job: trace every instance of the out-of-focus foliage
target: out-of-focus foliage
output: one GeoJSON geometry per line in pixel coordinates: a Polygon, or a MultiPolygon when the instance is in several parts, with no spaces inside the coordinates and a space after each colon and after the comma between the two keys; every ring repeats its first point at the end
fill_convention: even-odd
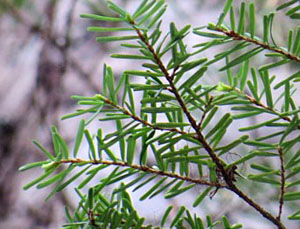
{"type": "Polygon", "coordinates": [[[24,0],[2,0],[0,3],[0,14],[7,13],[11,12],[12,11],[16,8],[19,8],[23,6],[26,1],[24,0]]]}

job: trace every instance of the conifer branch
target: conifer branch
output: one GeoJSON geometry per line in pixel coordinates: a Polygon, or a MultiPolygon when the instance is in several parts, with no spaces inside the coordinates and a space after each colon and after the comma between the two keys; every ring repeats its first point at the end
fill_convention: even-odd
{"type": "Polygon", "coordinates": [[[184,135],[191,135],[191,133],[188,133],[184,131],[174,128],[167,128],[156,126],[141,118],[140,117],[133,114],[128,110],[127,109],[116,104],[112,101],[108,99],[101,96],[101,100],[107,104],[110,105],[115,108],[122,112],[124,114],[129,116],[134,120],[141,123],[142,124],[156,130],[167,131],[176,133],[184,135]]]}
{"type": "Polygon", "coordinates": [[[110,165],[124,167],[130,168],[144,172],[145,172],[162,176],[176,179],[181,180],[199,185],[204,185],[219,188],[226,188],[228,187],[224,184],[218,183],[213,183],[207,180],[198,178],[193,178],[185,176],[182,176],[178,174],[164,171],[156,169],[151,168],[147,166],[142,165],[130,164],[125,162],[115,161],[94,160],[88,160],[76,158],[77,159],[64,159],[57,162],[53,162],[56,164],[92,164],[97,165],[101,164],[106,165],[110,165]]]}
{"type": "Polygon", "coordinates": [[[227,185],[227,188],[236,194],[242,199],[259,212],[263,216],[269,220],[273,223],[278,226],[279,229],[285,229],[285,227],[280,220],[275,217],[255,202],[237,187],[234,183],[234,179],[225,168],[222,162],[212,148],[208,143],[204,137],[199,126],[196,121],[192,115],[189,111],[179,93],[173,81],[173,77],[176,73],[175,70],[171,76],[168,71],[157,54],[154,49],[142,33],[141,30],[135,27],[135,22],[131,20],[130,24],[131,23],[135,29],[140,39],[148,48],[148,49],[152,54],[158,66],[163,73],[171,88],[171,92],[173,93],[192,127],[196,133],[195,137],[202,145],[214,162],[221,173],[227,185]]]}
{"type": "Polygon", "coordinates": [[[270,46],[270,45],[258,40],[250,38],[251,37],[241,35],[236,32],[232,30],[228,30],[224,28],[220,27],[217,27],[213,29],[220,32],[221,32],[229,37],[233,38],[235,40],[241,40],[254,44],[263,48],[266,50],[268,50],[281,54],[287,58],[289,59],[297,62],[300,63],[300,57],[297,56],[280,48],[272,46],[270,46]]]}
{"type": "MultiPolygon", "coordinates": [[[[270,111],[275,114],[283,120],[287,121],[288,122],[292,122],[292,120],[291,118],[287,116],[283,116],[279,111],[268,106],[260,101],[258,101],[254,98],[246,94],[239,90],[240,89],[235,88],[234,90],[245,97],[248,100],[253,104],[256,106],[260,107],[266,110],[270,111]]],[[[298,129],[300,130],[300,125],[298,125],[297,128],[298,129]]]]}

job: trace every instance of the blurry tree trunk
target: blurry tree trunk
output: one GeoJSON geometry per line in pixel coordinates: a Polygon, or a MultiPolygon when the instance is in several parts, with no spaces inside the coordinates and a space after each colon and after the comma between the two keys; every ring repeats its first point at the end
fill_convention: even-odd
{"type": "MultiPolygon", "coordinates": [[[[39,28],[33,29],[34,26],[27,28],[30,33],[37,33],[42,39],[42,45],[37,66],[35,85],[30,93],[28,101],[14,116],[14,118],[0,121],[0,206],[0,228],[20,228],[24,229],[55,228],[60,225],[63,213],[63,206],[69,206],[68,202],[63,194],[58,194],[53,197],[56,200],[46,204],[44,199],[33,204],[19,206],[20,202],[18,192],[22,189],[17,168],[26,162],[43,160],[41,153],[30,143],[29,137],[37,137],[41,129],[45,130],[49,129],[50,124],[58,125],[58,112],[64,93],[63,82],[63,78],[68,66],[67,53],[70,46],[70,32],[72,16],[76,1],[70,5],[69,13],[67,18],[69,27],[65,36],[63,45],[58,45],[53,31],[54,17],[58,1],[49,0],[44,7],[44,24],[39,28]]],[[[51,141],[50,134],[44,140],[44,144],[48,146],[51,141]]],[[[19,12],[14,9],[13,14],[20,16],[19,12]]]]}

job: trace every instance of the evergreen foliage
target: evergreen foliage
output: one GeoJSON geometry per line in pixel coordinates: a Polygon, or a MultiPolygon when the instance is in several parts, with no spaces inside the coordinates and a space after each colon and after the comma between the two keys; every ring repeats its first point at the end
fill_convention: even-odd
{"type": "MultiPolygon", "coordinates": [[[[265,15],[261,23],[256,20],[255,4],[242,2],[238,11],[240,15],[235,15],[236,9],[232,7],[233,0],[227,0],[216,24],[211,23],[206,26],[192,29],[190,25],[179,28],[172,22],[167,33],[160,29],[163,15],[167,7],[164,0],[143,0],[132,14],[112,2],[108,1],[108,7],[116,13],[115,17],[87,14],[80,17],[94,20],[114,22],[120,27],[88,27],[89,32],[109,32],[114,35],[96,37],[97,42],[121,42],[121,46],[128,49],[128,54],[111,54],[112,58],[137,60],[144,68],[132,69],[125,69],[117,84],[112,68],[104,64],[102,92],[91,97],[79,96],[72,96],[82,108],[71,114],[65,115],[63,119],[90,114],[89,120],[80,120],[74,147],[70,148],[56,128],[51,128],[54,152],[50,152],[36,141],[33,142],[46,156],[47,160],[25,165],[19,169],[23,171],[39,166],[44,170],[40,176],[25,186],[25,190],[35,185],[38,189],[56,184],[47,199],[65,188],[79,178],[82,178],[74,191],[81,198],[75,211],[66,210],[67,223],[62,227],[67,228],[194,228],[218,228],[235,229],[244,227],[237,222],[233,223],[225,216],[215,221],[209,216],[202,219],[185,206],[180,207],[171,217],[172,206],[167,207],[159,226],[148,225],[133,206],[129,190],[134,191],[147,187],[144,193],[140,197],[140,201],[153,198],[161,194],[167,199],[187,195],[188,191],[200,186],[202,191],[194,198],[193,207],[201,206],[205,198],[213,198],[222,189],[235,194],[252,209],[278,228],[284,229],[286,220],[300,220],[300,211],[295,211],[287,217],[283,216],[283,210],[290,203],[300,199],[299,182],[300,163],[299,136],[300,123],[298,114],[300,110],[296,100],[296,85],[300,78],[299,64],[300,60],[300,28],[290,29],[286,47],[278,47],[272,34],[272,25],[275,12],[265,15]],[[270,186],[277,204],[277,212],[272,209],[267,209],[255,200],[257,193],[247,191],[250,186],[257,183],[263,186],[270,186]],[[222,60],[226,63],[219,69],[221,74],[226,74],[227,78],[214,85],[203,84],[203,78],[208,76],[208,69],[215,63],[222,60]],[[91,133],[88,126],[91,122],[115,121],[116,130],[110,133],[102,133],[101,124],[96,133],[91,133]],[[280,66],[294,63],[296,67],[293,74],[278,80],[270,71],[280,66]],[[199,36],[209,38],[206,42],[195,45],[192,50],[184,40],[186,36],[199,36]],[[221,45],[228,45],[227,51],[219,51],[212,59],[204,58],[201,54],[221,45]],[[251,60],[262,53],[271,63],[257,67],[251,65],[251,60]],[[240,125],[235,139],[227,143],[223,137],[231,133],[235,124],[240,125]],[[259,116],[260,123],[246,127],[244,120],[259,116]],[[83,140],[88,143],[89,149],[86,157],[82,157],[81,147],[83,140]],[[253,138],[250,131],[264,129],[268,134],[253,138]],[[229,162],[224,157],[237,151],[240,156],[229,162]],[[137,84],[131,81],[132,76],[143,77],[144,83],[137,84]],[[114,183],[114,188],[110,196],[104,194],[103,190],[114,183]],[[262,36],[257,35],[256,26],[259,22],[263,25],[262,36]],[[251,168],[249,174],[241,174],[240,169],[244,165],[251,168]],[[101,178],[97,184],[90,184],[96,176],[101,178]],[[136,93],[142,92],[141,100],[137,101],[136,93]],[[104,177],[102,170],[110,171],[109,175],[104,177]],[[84,187],[88,187],[87,193],[82,192],[84,187]]],[[[277,11],[281,10],[293,20],[299,19],[299,1],[291,0],[277,7],[277,11]]]]}

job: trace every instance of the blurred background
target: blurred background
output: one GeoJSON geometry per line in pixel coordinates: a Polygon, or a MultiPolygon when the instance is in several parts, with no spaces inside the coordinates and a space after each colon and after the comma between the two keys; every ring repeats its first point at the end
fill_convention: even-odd
{"type": "MultiPolygon", "coordinates": [[[[78,95],[91,96],[101,91],[102,73],[103,64],[106,63],[113,67],[116,77],[120,76],[123,71],[140,67],[134,62],[116,60],[109,57],[110,53],[118,53],[120,48],[117,44],[99,44],[95,42],[96,34],[86,32],[86,27],[94,23],[88,20],[78,18],[81,13],[94,13],[109,16],[114,14],[107,9],[104,0],[0,0],[0,160],[0,228],[21,229],[59,228],[64,221],[64,206],[73,207],[76,202],[72,190],[56,194],[49,202],[43,201],[51,189],[39,190],[33,188],[25,192],[21,187],[39,174],[35,170],[23,173],[18,172],[18,167],[24,164],[45,159],[42,154],[32,143],[32,139],[36,139],[48,149],[52,148],[50,129],[51,125],[55,125],[70,145],[74,140],[79,119],[73,119],[65,121],[59,120],[62,115],[73,112],[76,108],[76,103],[70,99],[70,95],[78,95]]],[[[168,22],[173,21],[180,27],[186,24],[190,24],[194,27],[205,25],[209,22],[215,22],[222,9],[224,1],[216,0],[167,0],[168,7],[163,28],[168,29],[168,22]]],[[[239,202],[234,197],[230,197],[226,203],[217,203],[211,208],[223,210],[212,216],[216,218],[223,214],[229,215],[233,220],[240,220],[249,226],[244,228],[272,228],[263,221],[255,220],[258,215],[239,202]]],[[[288,28],[282,25],[290,22],[279,13],[275,19],[273,34],[278,45],[284,45],[287,37],[288,28]]],[[[145,210],[142,206],[149,203],[136,203],[144,215],[150,217],[153,223],[160,221],[161,213],[165,207],[153,205],[145,210]]],[[[263,14],[274,10],[280,1],[256,1],[259,15],[256,22],[260,22],[263,14]]],[[[134,9],[140,1],[136,0],[120,0],[119,3],[129,11],[134,9]]],[[[214,83],[224,76],[218,72],[218,65],[209,73],[214,77],[208,77],[208,83],[214,83]]],[[[192,45],[202,42],[199,36],[191,36],[185,41],[192,45]]],[[[171,204],[178,205],[188,201],[188,196],[184,201],[174,200],[171,204]]],[[[288,74],[288,67],[282,67],[280,74],[288,74]]],[[[205,215],[208,208],[199,209],[201,214],[205,215]]],[[[207,57],[213,57],[214,53],[208,52],[207,57]]],[[[257,58],[260,64],[266,60],[257,58]]],[[[108,22],[100,26],[111,26],[108,22]]],[[[166,203],[159,199],[156,203],[166,203]]],[[[262,30],[258,23],[258,30],[262,30]]]]}

